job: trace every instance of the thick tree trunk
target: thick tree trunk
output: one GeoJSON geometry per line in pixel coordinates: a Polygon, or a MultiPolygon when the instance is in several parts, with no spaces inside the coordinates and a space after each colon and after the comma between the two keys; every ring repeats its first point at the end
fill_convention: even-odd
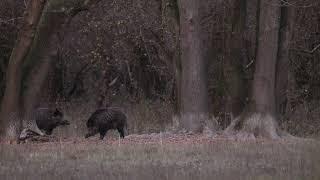
{"type": "Polygon", "coordinates": [[[44,14],[38,29],[36,38],[28,57],[27,64],[28,68],[25,68],[24,73],[24,77],[23,84],[26,90],[22,93],[22,97],[23,109],[21,109],[25,122],[30,125],[31,116],[33,111],[35,107],[39,102],[41,95],[45,95],[41,92],[46,92],[45,89],[49,87],[48,84],[51,83],[48,78],[49,73],[53,72],[54,68],[52,68],[54,59],[57,54],[57,41],[54,35],[61,27],[64,23],[66,19],[65,13],[50,12],[50,7],[47,8],[49,12],[44,14]],[[47,85],[47,87],[44,86],[47,85]]]}
{"type": "Polygon", "coordinates": [[[262,137],[274,139],[280,137],[280,133],[275,117],[275,80],[278,49],[279,37],[280,19],[281,11],[278,0],[260,0],[259,25],[259,33],[257,54],[255,68],[254,78],[252,86],[252,94],[250,104],[246,111],[241,116],[231,123],[231,124],[227,129],[227,131],[234,130],[243,136],[243,134],[258,137],[262,137]]]}
{"type": "Polygon", "coordinates": [[[208,102],[206,62],[204,56],[204,51],[203,42],[201,37],[200,18],[200,4],[199,0],[179,0],[180,24],[180,31],[181,65],[182,72],[181,77],[181,123],[182,127],[188,131],[197,132],[201,132],[203,128],[203,121],[208,118],[208,102]]]}
{"type": "Polygon", "coordinates": [[[278,0],[273,0],[269,1],[265,0],[261,0],[260,5],[259,30],[259,35],[257,55],[254,77],[253,85],[252,98],[252,110],[257,112],[275,114],[275,76],[277,59],[278,49],[279,36],[280,18],[280,8],[278,0]]]}
{"type": "Polygon", "coordinates": [[[180,101],[181,95],[181,69],[180,48],[180,42],[179,40],[180,32],[179,17],[180,19],[179,13],[178,0],[162,0],[162,22],[164,26],[165,30],[165,32],[170,33],[163,37],[169,37],[166,41],[170,43],[167,43],[173,46],[168,47],[171,56],[167,56],[171,62],[170,62],[173,68],[173,72],[175,80],[174,82],[174,86],[175,86],[173,90],[174,91],[173,95],[175,96],[175,116],[179,116],[180,115],[181,105],[180,106],[181,100],[180,101]]]}
{"type": "Polygon", "coordinates": [[[294,11],[293,7],[287,6],[283,6],[281,10],[280,36],[279,42],[278,63],[277,61],[276,83],[276,108],[277,116],[279,117],[280,115],[285,113],[287,102],[288,78],[289,80],[289,53],[291,36],[293,27],[294,11]]]}
{"type": "Polygon", "coordinates": [[[246,48],[244,36],[245,29],[246,23],[246,0],[236,0],[234,4],[233,12],[232,17],[232,31],[226,43],[227,57],[224,63],[224,74],[227,85],[227,94],[226,111],[231,114],[231,117],[237,117],[242,111],[244,106],[246,94],[246,83],[244,77],[243,64],[245,57],[244,53],[246,48]]]}
{"type": "Polygon", "coordinates": [[[21,128],[21,121],[19,117],[20,111],[20,106],[19,99],[21,91],[21,84],[22,74],[21,76],[22,65],[24,60],[28,54],[33,42],[37,26],[39,22],[46,0],[31,0],[28,4],[25,14],[25,18],[23,26],[19,33],[17,42],[12,52],[9,62],[8,69],[6,77],[6,88],[4,94],[3,100],[1,106],[1,111],[0,115],[1,119],[0,123],[1,123],[0,127],[1,129],[0,134],[6,137],[11,138],[15,138],[19,132],[19,128],[21,128]]]}

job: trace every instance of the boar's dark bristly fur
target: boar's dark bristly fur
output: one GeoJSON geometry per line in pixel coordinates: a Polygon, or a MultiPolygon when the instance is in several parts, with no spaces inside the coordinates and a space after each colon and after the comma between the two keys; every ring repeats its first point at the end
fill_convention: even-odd
{"type": "Polygon", "coordinates": [[[116,108],[109,107],[109,108],[98,109],[91,115],[86,124],[88,129],[88,132],[85,137],[86,138],[93,136],[98,133],[100,133],[100,139],[103,139],[107,132],[107,131],[111,129],[118,130],[119,133],[121,138],[124,138],[125,134],[125,131],[127,127],[127,120],[126,116],[120,109],[116,108]]]}
{"type": "Polygon", "coordinates": [[[58,126],[62,126],[71,124],[66,120],[63,120],[63,113],[61,112],[57,109],[42,108],[38,108],[35,113],[35,119],[37,127],[46,134],[49,135],[51,135],[53,130],[54,129],[58,126]]]}

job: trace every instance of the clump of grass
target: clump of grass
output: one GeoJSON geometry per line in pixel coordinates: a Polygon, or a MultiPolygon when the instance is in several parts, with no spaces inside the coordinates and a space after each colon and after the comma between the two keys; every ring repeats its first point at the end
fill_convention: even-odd
{"type": "Polygon", "coordinates": [[[163,131],[165,130],[167,124],[171,124],[173,112],[173,108],[172,105],[166,102],[159,101],[153,102],[145,100],[141,100],[138,104],[131,105],[126,108],[127,115],[128,119],[129,129],[130,133],[153,133],[163,131]]]}

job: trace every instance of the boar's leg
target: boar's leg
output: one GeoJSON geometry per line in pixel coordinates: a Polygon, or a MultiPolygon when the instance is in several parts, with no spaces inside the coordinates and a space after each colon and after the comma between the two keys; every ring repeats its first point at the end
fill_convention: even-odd
{"type": "Polygon", "coordinates": [[[46,134],[49,135],[51,135],[53,130],[53,128],[50,128],[46,130],[46,134]]]}
{"type": "Polygon", "coordinates": [[[100,130],[100,138],[102,141],[107,132],[107,130],[100,130]]]}
{"type": "Polygon", "coordinates": [[[91,132],[92,133],[87,133],[85,136],[85,138],[88,138],[94,135],[95,135],[95,134],[91,132]]]}
{"type": "Polygon", "coordinates": [[[99,132],[95,129],[89,129],[89,131],[85,136],[85,138],[89,138],[89,137],[93,136],[99,132]]]}
{"type": "Polygon", "coordinates": [[[120,133],[120,137],[123,138],[124,138],[124,129],[122,128],[117,128],[118,132],[120,133]]]}

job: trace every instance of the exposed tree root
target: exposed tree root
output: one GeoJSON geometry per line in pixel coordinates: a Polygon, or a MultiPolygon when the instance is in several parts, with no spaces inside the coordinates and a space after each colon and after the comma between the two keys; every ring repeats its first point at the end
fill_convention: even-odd
{"type": "Polygon", "coordinates": [[[56,137],[43,134],[44,133],[39,133],[30,129],[23,129],[23,130],[20,135],[18,139],[18,143],[35,142],[48,142],[57,141],[58,139],[56,137]]]}
{"type": "Polygon", "coordinates": [[[205,113],[182,113],[180,116],[180,120],[179,125],[180,130],[185,131],[189,133],[200,133],[202,132],[206,121],[208,121],[209,116],[205,113]]]}
{"type": "Polygon", "coordinates": [[[286,132],[280,129],[275,118],[270,114],[264,113],[244,113],[237,118],[232,121],[231,123],[223,133],[223,135],[227,136],[228,137],[232,137],[238,139],[250,139],[261,138],[272,139],[289,138],[293,138],[295,137],[286,132]]]}

